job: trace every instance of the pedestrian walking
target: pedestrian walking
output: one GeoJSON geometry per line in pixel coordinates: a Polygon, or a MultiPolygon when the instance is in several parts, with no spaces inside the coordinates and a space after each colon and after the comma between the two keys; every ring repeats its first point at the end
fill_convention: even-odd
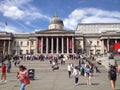
{"type": "Polygon", "coordinates": [[[80,69],[82,77],[83,76],[84,76],[85,71],[83,65],[80,69]]]}
{"type": "Polygon", "coordinates": [[[14,66],[17,67],[17,60],[14,60],[14,66]]]}
{"type": "Polygon", "coordinates": [[[113,90],[115,90],[115,87],[116,83],[115,83],[117,79],[117,71],[116,66],[112,65],[110,65],[110,68],[108,72],[108,77],[111,83],[112,89],[113,90]]]}
{"type": "Polygon", "coordinates": [[[19,78],[20,84],[20,90],[25,90],[25,86],[29,84],[30,84],[30,80],[28,76],[28,72],[25,66],[21,65],[19,67],[19,71],[17,75],[18,80],[19,78]]]}
{"type": "Polygon", "coordinates": [[[1,82],[7,82],[6,77],[6,67],[5,63],[2,63],[1,72],[2,76],[1,74],[1,82]]]}
{"type": "Polygon", "coordinates": [[[91,79],[93,75],[92,71],[90,67],[90,65],[86,65],[85,69],[84,69],[85,71],[85,75],[87,83],[87,85],[91,85],[92,83],[91,84],[91,79]]]}
{"type": "Polygon", "coordinates": [[[8,61],[7,68],[7,72],[10,73],[11,67],[11,61],[8,61]]]}
{"type": "Polygon", "coordinates": [[[75,66],[74,70],[73,71],[73,75],[75,78],[75,85],[77,86],[78,85],[79,77],[79,71],[78,66],[75,66]]]}
{"type": "Polygon", "coordinates": [[[72,62],[70,66],[71,66],[71,73],[73,73],[74,68],[74,64],[72,62]]]}
{"type": "Polygon", "coordinates": [[[69,79],[71,77],[71,73],[72,69],[70,62],[67,67],[69,79]]]}
{"type": "Polygon", "coordinates": [[[65,65],[66,58],[64,56],[63,61],[63,65],[65,65]]]}

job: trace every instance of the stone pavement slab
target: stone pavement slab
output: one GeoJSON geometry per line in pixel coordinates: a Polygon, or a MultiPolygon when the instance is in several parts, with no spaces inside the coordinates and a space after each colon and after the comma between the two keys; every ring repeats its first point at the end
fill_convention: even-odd
{"type": "MultiPolygon", "coordinates": [[[[79,85],[77,86],[74,85],[74,79],[73,77],[69,78],[68,79],[67,70],[67,65],[63,66],[65,65],[60,66],[60,70],[54,71],[52,71],[51,66],[48,61],[41,62],[39,61],[27,61],[20,63],[24,65],[29,69],[29,68],[34,69],[35,69],[35,80],[32,80],[30,86],[29,84],[26,88],[26,90],[111,90],[110,82],[109,81],[107,76],[107,72],[103,71],[105,72],[99,73],[94,73],[94,75],[92,79],[92,85],[90,86],[91,85],[86,85],[86,81],[85,77],[81,76],[80,75],[79,81],[79,85]]],[[[19,90],[19,82],[16,78],[16,73],[18,70],[18,68],[17,68],[13,66],[12,65],[12,70],[10,74],[7,74],[7,76],[8,82],[6,83],[0,83],[0,90],[19,90]]],[[[119,79],[120,81],[120,77],[119,75],[116,86],[116,90],[120,90],[120,86],[119,79]]],[[[76,64],[78,62],[74,61],[69,61],[71,62],[72,62],[76,64]]],[[[100,70],[104,68],[101,65],[100,70]]],[[[70,62],[68,61],[67,61],[68,64],[70,62]]]]}

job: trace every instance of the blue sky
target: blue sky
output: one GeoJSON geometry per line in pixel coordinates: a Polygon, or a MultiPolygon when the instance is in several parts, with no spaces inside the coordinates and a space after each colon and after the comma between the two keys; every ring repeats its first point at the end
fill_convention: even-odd
{"type": "Polygon", "coordinates": [[[33,32],[39,30],[47,30],[50,20],[54,15],[56,13],[57,13],[59,17],[63,20],[64,24],[64,28],[68,30],[75,30],[76,27],[78,23],[120,23],[120,0],[0,0],[0,31],[4,31],[16,33],[26,33],[33,32]],[[7,21],[8,25],[7,25],[4,30],[5,23],[3,22],[7,21]]]}

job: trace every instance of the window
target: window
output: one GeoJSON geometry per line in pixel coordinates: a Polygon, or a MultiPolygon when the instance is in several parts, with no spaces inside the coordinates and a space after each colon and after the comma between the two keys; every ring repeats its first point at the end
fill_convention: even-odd
{"type": "Polygon", "coordinates": [[[96,54],[100,54],[100,50],[98,48],[96,51],[96,54]]]}
{"type": "Polygon", "coordinates": [[[27,46],[29,46],[29,41],[27,41],[27,46]]]}
{"type": "Polygon", "coordinates": [[[21,47],[23,44],[22,40],[20,43],[21,47]]]}
{"type": "Polygon", "coordinates": [[[99,45],[99,41],[97,41],[97,45],[99,45]]]}
{"type": "Polygon", "coordinates": [[[34,52],[33,48],[31,51],[30,49],[30,54],[33,54],[34,52]]]}
{"type": "Polygon", "coordinates": [[[16,54],[16,50],[14,50],[12,52],[14,56],[16,54]]]}
{"type": "Polygon", "coordinates": [[[14,41],[14,46],[16,46],[16,41],[14,41]]]}
{"type": "Polygon", "coordinates": [[[92,45],[92,41],[89,41],[90,45],[92,45]]]}
{"type": "Polygon", "coordinates": [[[26,54],[28,54],[28,50],[26,50],[26,54]]]}
{"type": "Polygon", "coordinates": [[[32,39],[31,44],[32,45],[34,45],[34,41],[32,39]]]}
{"type": "Polygon", "coordinates": [[[93,55],[93,50],[90,50],[90,55],[93,55]]]}
{"type": "Polygon", "coordinates": [[[20,50],[20,55],[24,54],[23,53],[23,50],[20,50]]]}

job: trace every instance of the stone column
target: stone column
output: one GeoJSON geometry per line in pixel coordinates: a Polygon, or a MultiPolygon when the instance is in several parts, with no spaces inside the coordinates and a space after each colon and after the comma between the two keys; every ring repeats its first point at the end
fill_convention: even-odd
{"type": "Polygon", "coordinates": [[[53,55],[53,36],[51,39],[51,52],[53,55]]]}
{"type": "MultiPolygon", "coordinates": [[[[29,40],[29,53],[31,53],[31,40],[29,40]]],[[[17,50],[18,51],[19,42],[18,41],[17,50]]]]}
{"type": "Polygon", "coordinates": [[[74,53],[74,37],[72,37],[72,53],[74,53]]]}
{"type": "Polygon", "coordinates": [[[41,55],[43,52],[43,37],[41,37],[41,55]]]}
{"type": "Polygon", "coordinates": [[[69,54],[69,37],[67,37],[67,54],[69,54]]]}
{"type": "Polygon", "coordinates": [[[57,42],[56,46],[57,44],[56,51],[57,55],[59,52],[58,53],[59,49],[59,45],[58,36],[57,38],[57,42]]]}
{"type": "Polygon", "coordinates": [[[104,44],[104,40],[105,39],[101,40],[101,45],[102,49],[101,53],[103,54],[105,49],[104,46],[105,48],[104,44]]]}
{"type": "Polygon", "coordinates": [[[11,43],[9,39],[8,44],[8,52],[9,56],[11,54],[10,51],[11,53],[10,46],[11,48],[11,43]]]}
{"type": "Polygon", "coordinates": [[[107,52],[109,52],[109,43],[110,39],[107,39],[107,52]]]}
{"type": "Polygon", "coordinates": [[[6,42],[7,41],[4,41],[3,46],[3,54],[5,57],[5,52],[6,48],[5,50],[6,42]]]}
{"type": "Polygon", "coordinates": [[[36,46],[35,53],[37,54],[39,48],[38,47],[38,38],[36,38],[36,46]]]}
{"type": "Polygon", "coordinates": [[[48,53],[48,37],[46,37],[46,53],[48,53]]]}
{"type": "Polygon", "coordinates": [[[82,40],[81,38],[80,43],[82,49],[82,53],[83,53],[84,47],[83,38],[82,40]]]}
{"type": "Polygon", "coordinates": [[[62,55],[64,52],[64,38],[62,36],[62,55]]]}

